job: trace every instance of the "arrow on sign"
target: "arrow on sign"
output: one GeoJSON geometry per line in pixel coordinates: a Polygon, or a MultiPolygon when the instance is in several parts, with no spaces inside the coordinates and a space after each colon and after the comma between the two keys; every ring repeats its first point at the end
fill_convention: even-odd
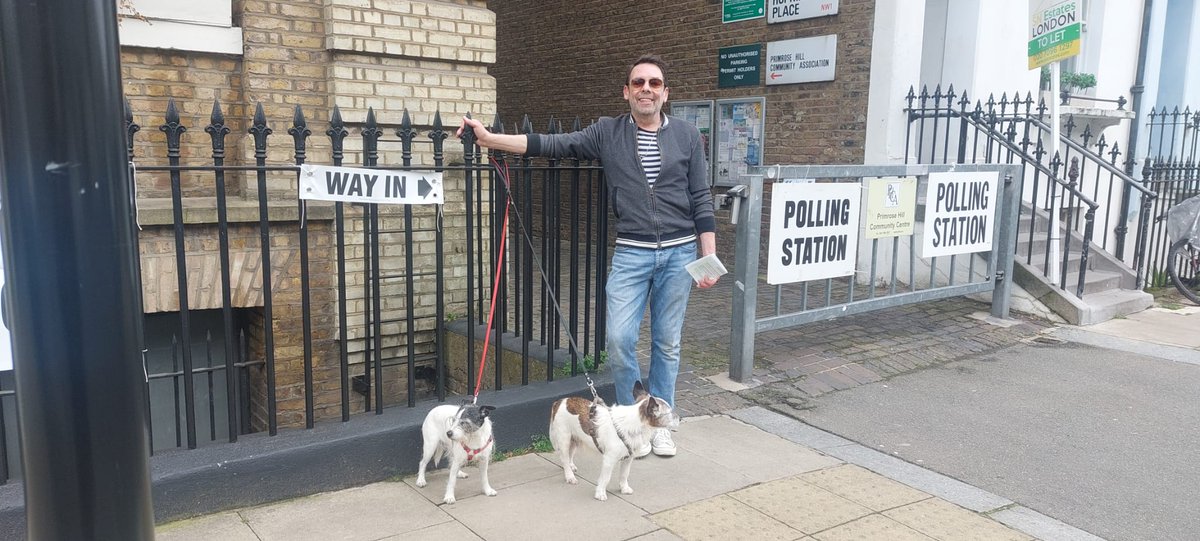
{"type": "Polygon", "coordinates": [[[418,195],[424,199],[433,189],[433,185],[429,182],[427,178],[422,177],[419,179],[418,190],[418,195]]]}
{"type": "Polygon", "coordinates": [[[770,78],[772,79],[776,79],[783,76],[782,75],[782,74],[775,72],[774,72],[770,74],[770,78]]]}

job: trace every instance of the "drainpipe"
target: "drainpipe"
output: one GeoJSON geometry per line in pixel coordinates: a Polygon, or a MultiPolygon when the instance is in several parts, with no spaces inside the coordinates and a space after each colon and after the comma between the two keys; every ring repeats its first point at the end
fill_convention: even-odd
{"type": "Polygon", "coordinates": [[[1134,85],[1130,88],[1131,96],[1131,110],[1136,114],[1129,133],[1128,148],[1127,146],[1128,158],[1126,164],[1126,173],[1132,176],[1134,171],[1141,118],[1136,116],[1140,111],[1141,96],[1144,91],[1144,76],[1150,29],[1152,5],[1153,0],[1144,0],[1140,42],[1134,85]]]}

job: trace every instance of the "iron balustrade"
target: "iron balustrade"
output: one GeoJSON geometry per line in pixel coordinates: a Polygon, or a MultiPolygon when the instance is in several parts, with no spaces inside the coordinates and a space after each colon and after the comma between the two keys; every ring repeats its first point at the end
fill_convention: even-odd
{"type": "Polygon", "coordinates": [[[1147,209],[1148,214],[1154,217],[1151,239],[1147,249],[1148,267],[1153,278],[1148,285],[1159,286],[1169,286],[1165,275],[1166,263],[1170,246],[1164,220],[1167,210],[1178,203],[1200,193],[1200,112],[1193,112],[1189,106],[1181,110],[1176,106],[1169,110],[1165,106],[1156,110],[1152,107],[1147,120],[1148,157],[1143,165],[1143,176],[1148,187],[1161,195],[1147,209]]]}
{"type": "Polygon", "coordinates": [[[1062,150],[1049,156],[1051,130],[1045,100],[1035,100],[1031,93],[987,97],[987,101],[971,101],[965,92],[958,94],[951,85],[944,93],[939,85],[931,93],[926,86],[918,95],[911,87],[906,99],[910,128],[906,134],[906,158],[915,156],[917,163],[1020,163],[1026,183],[1018,241],[1025,243],[1024,263],[1039,269],[1053,284],[1082,298],[1091,250],[1101,249],[1136,270],[1136,284],[1144,283],[1146,238],[1150,220],[1150,202],[1156,198],[1154,191],[1125,172],[1119,165],[1122,152],[1116,142],[1110,145],[1104,136],[1095,137],[1088,125],[1075,137],[1076,121],[1069,114],[1060,137],[1062,150]],[[1063,235],[1063,253],[1057,263],[1062,272],[1052,277],[1049,246],[1056,234],[1048,227],[1055,200],[1062,200],[1061,215],[1054,218],[1063,235]],[[1135,242],[1131,251],[1127,248],[1128,216],[1135,194],[1140,203],[1136,221],[1135,242]],[[1078,264],[1078,275],[1072,291],[1068,289],[1067,271],[1078,264]],[[1096,223],[1102,224],[1100,239],[1095,238],[1096,223]],[[1046,251],[1035,254],[1035,245],[1046,251]],[[1037,232],[1040,220],[1045,231],[1037,232]],[[1113,198],[1118,189],[1121,198],[1113,198]]]}

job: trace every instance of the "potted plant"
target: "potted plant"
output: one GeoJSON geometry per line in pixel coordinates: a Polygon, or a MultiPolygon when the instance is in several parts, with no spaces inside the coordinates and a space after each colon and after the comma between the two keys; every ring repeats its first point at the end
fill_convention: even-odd
{"type": "MultiPolygon", "coordinates": [[[[1096,78],[1094,74],[1064,71],[1060,73],[1060,84],[1061,90],[1071,94],[1096,87],[1096,78]]],[[[1041,89],[1045,91],[1050,90],[1050,66],[1043,66],[1041,69],[1041,89]]]]}

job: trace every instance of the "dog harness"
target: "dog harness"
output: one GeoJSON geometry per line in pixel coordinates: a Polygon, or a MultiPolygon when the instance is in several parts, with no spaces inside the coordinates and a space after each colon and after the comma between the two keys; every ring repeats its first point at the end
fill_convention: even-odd
{"type": "Polygon", "coordinates": [[[470,448],[464,443],[459,443],[467,454],[467,460],[473,460],[477,456],[486,450],[493,442],[494,438],[490,436],[483,446],[479,448],[474,450],[470,448]]]}

